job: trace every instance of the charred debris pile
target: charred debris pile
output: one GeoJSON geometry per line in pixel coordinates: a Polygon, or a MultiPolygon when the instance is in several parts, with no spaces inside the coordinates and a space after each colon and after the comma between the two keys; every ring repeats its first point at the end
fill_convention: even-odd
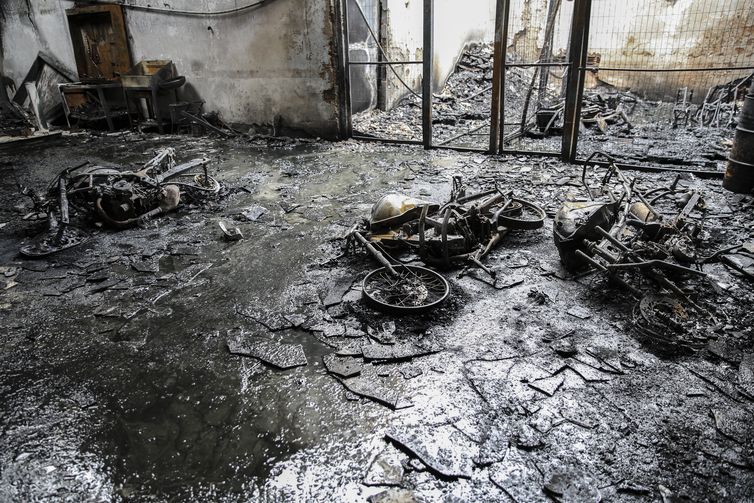
{"type": "MultiPolygon", "coordinates": [[[[741,109],[747,89],[752,80],[752,76],[719,83],[708,90],[701,104],[693,104],[693,91],[688,88],[679,89],[674,101],[653,101],[595,78],[593,87],[585,89],[581,112],[580,143],[584,152],[602,151],[621,158],[625,162],[687,166],[714,171],[722,169],[726,161],[736,117],[741,109]]],[[[433,95],[434,144],[487,149],[492,90],[492,46],[473,44],[466,48],[443,89],[433,95]]],[[[519,147],[533,151],[559,151],[564,111],[563,73],[554,70],[548,75],[550,84],[546,89],[538,90],[539,68],[512,66],[506,69],[504,114],[506,122],[505,141],[509,148],[519,147]]],[[[407,96],[389,111],[371,110],[353,116],[354,131],[363,136],[413,140],[421,140],[421,98],[407,90],[407,96]]]]}

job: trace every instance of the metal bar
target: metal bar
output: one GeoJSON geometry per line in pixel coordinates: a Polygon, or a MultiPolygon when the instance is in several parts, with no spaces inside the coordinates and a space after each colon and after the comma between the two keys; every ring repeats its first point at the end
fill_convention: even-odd
{"type": "Polygon", "coordinates": [[[434,0],[424,0],[423,27],[423,65],[422,88],[422,134],[424,148],[428,149],[432,148],[432,87],[433,74],[432,69],[433,65],[434,25],[433,4],[434,0]]]}
{"type": "Polygon", "coordinates": [[[591,0],[575,0],[571,29],[569,59],[570,69],[568,73],[563,135],[562,146],[562,157],[565,162],[574,162],[577,154],[577,147],[584,81],[584,72],[578,69],[584,66],[587,58],[588,44],[588,36],[590,21],[591,0]]]}
{"type": "Polygon", "coordinates": [[[352,65],[404,65],[423,64],[423,61],[367,61],[363,62],[350,62],[347,64],[352,65]]]}
{"type": "Polygon", "coordinates": [[[507,42],[502,39],[504,30],[503,21],[503,10],[507,0],[496,0],[495,23],[495,35],[493,51],[493,77],[491,107],[490,129],[489,140],[489,153],[493,154],[498,152],[499,146],[499,131],[501,119],[501,107],[503,103],[502,97],[503,93],[501,87],[502,76],[505,70],[505,53],[504,48],[507,42]]]}
{"type": "Polygon", "coordinates": [[[750,70],[754,70],[754,66],[732,67],[719,67],[697,68],[682,68],[678,69],[672,68],[661,68],[657,69],[645,68],[627,68],[605,67],[595,67],[582,67],[578,69],[581,71],[590,71],[594,72],[599,71],[612,71],[635,72],[649,72],[653,73],[658,72],[700,72],[723,71],[750,70]]]}
{"type": "Polygon", "coordinates": [[[338,58],[336,73],[339,90],[338,96],[339,106],[339,116],[338,120],[339,128],[339,138],[350,138],[352,133],[349,58],[349,48],[346,6],[342,0],[336,0],[334,3],[334,8],[336,35],[336,47],[338,58]]]}
{"type": "Polygon", "coordinates": [[[450,150],[462,152],[486,153],[489,151],[484,148],[463,147],[459,146],[441,145],[435,145],[431,148],[439,150],[450,150]]]}
{"type": "Polygon", "coordinates": [[[535,156],[550,157],[560,157],[562,153],[558,152],[538,151],[534,150],[530,151],[513,149],[502,149],[500,154],[517,155],[535,156]]]}
{"type": "Polygon", "coordinates": [[[565,67],[570,65],[566,62],[558,63],[537,63],[514,63],[506,64],[506,68],[523,67],[521,68],[536,67],[565,67]]]}
{"type": "Polygon", "coordinates": [[[446,145],[451,142],[468,135],[472,135],[483,128],[488,126],[488,124],[482,124],[482,125],[459,134],[441,142],[440,142],[438,146],[446,145]]]}
{"type": "MultiPolygon", "coordinates": [[[[693,174],[701,178],[711,178],[722,179],[724,176],[724,172],[716,171],[709,171],[680,168],[671,167],[673,166],[666,167],[624,163],[620,163],[616,162],[615,165],[622,170],[631,170],[649,172],[673,172],[693,174]]],[[[610,166],[610,162],[600,161],[590,161],[588,165],[610,166]]],[[[583,165],[587,164],[586,161],[582,159],[576,159],[573,164],[583,165]]]]}
{"type": "Polygon", "coordinates": [[[504,0],[502,14],[502,22],[503,28],[501,38],[503,47],[501,58],[502,69],[500,81],[500,108],[497,145],[497,150],[502,153],[504,148],[505,124],[505,105],[506,71],[508,67],[506,62],[507,48],[507,42],[509,30],[510,18],[510,0],[504,0]]]}
{"type": "Polygon", "coordinates": [[[364,141],[368,141],[390,143],[404,144],[413,145],[424,145],[423,141],[417,140],[406,140],[386,138],[371,136],[352,135],[351,138],[357,140],[364,141]]]}

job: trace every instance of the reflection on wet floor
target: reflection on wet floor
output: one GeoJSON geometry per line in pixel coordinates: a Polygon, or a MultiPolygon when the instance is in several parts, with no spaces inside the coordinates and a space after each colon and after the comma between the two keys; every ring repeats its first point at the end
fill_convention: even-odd
{"type": "MultiPolygon", "coordinates": [[[[211,173],[229,189],[220,201],[179,210],[144,227],[118,232],[98,231],[91,242],[37,262],[17,257],[19,242],[43,226],[20,219],[26,203],[10,182],[0,186],[2,234],[0,253],[7,288],[0,296],[0,364],[0,500],[77,498],[83,493],[102,500],[123,499],[361,501],[373,495],[429,501],[539,500],[586,501],[684,497],[743,500],[752,496],[751,419],[750,285],[718,263],[711,268],[718,282],[703,295],[727,313],[727,326],[712,327],[711,347],[680,359],[658,355],[633,335],[629,296],[596,277],[574,279],[561,269],[551,236],[551,220],[537,233],[512,233],[487,261],[500,277],[494,288],[474,274],[446,273],[452,293],[444,307],[423,316],[391,318],[373,311],[361,303],[361,279],[376,266],[366,255],[342,255],[342,239],[378,196],[390,190],[445,202],[453,175],[460,174],[476,185],[496,180],[524,196],[540,201],[552,216],[567,192],[578,186],[579,171],[555,161],[509,159],[349,142],[333,144],[279,140],[277,145],[229,143],[216,140],[130,135],[119,138],[81,136],[63,147],[9,160],[26,183],[41,186],[58,170],[81,156],[98,162],[139,163],[157,147],[172,145],[181,156],[210,155],[211,173]],[[218,227],[220,220],[240,229],[245,239],[229,242],[218,227]]],[[[721,213],[747,203],[710,182],[689,178],[684,181],[707,190],[710,206],[721,213]]],[[[733,224],[712,220],[707,229],[713,243],[735,239],[752,222],[742,213],[733,224]]],[[[648,183],[668,183],[673,175],[648,175],[648,183]]]]}

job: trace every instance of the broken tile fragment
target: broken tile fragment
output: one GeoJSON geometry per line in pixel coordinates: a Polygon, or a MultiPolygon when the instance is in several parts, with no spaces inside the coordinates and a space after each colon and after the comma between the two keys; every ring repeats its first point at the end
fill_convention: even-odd
{"type": "Polygon", "coordinates": [[[386,406],[394,410],[412,407],[413,403],[409,400],[403,397],[400,391],[385,385],[376,377],[361,376],[340,380],[348,391],[357,395],[368,398],[376,402],[386,406]]]}
{"type": "Polygon", "coordinates": [[[451,425],[445,424],[437,426],[406,426],[389,428],[385,435],[389,440],[418,458],[430,469],[441,476],[448,478],[471,478],[473,471],[473,465],[472,458],[475,445],[451,425]]]}
{"type": "Polygon", "coordinates": [[[591,318],[592,315],[590,311],[582,306],[574,306],[570,308],[565,312],[569,315],[583,320],[591,318]]]}
{"type": "Polygon", "coordinates": [[[542,490],[542,477],[539,471],[523,458],[517,449],[509,448],[504,461],[493,466],[490,472],[490,480],[501,489],[514,501],[532,503],[550,503],[551,501],[542,490]]]}
{"type": "Polygon", "coordinates": [[[739,443],[744,443],[747,438],[750,438],[751,432],[752,415],[745,410],[732,408],[724,409],[719,408],[712,411],[715,427],[719,433],[739,443]]]}
{"type": "Polygon", "coordinates": [[[590,366],[573,359],[569,359],[568,363],[568,367],[587,382],[605,382],[611,380],[608,374],[606,374],[590,366]]]}
{"type": "Polygon", "coordinates": [[[260,205],[255,204],[245,210],[241,214],[242,219],[251,222],[256,222],[263,214],[267,213],[267,209],[260,205]]]}
{"type": "Polygon", "coordinates": [[[478,455],[475,457],[474,461],[477,465],[484,466],[488,466],[497,462],[503,461],[510,445],[510,440],[511,434],[509,430],[508,424],[498,420],[488,423],[482,433],[482,437],[478,455]]]}
{"type": "Polygon", "coordinates": [[[536,380],[532,382],[528,383],[530,387],[543,393],[548,396],[553,396],[561,386],[565,380],[565,377],[562,373],[557,375],[543,379],[536,380]]]}
{"type": "Polygon", "coordinates": [[[348,356],[339,356],[335,354],[323,355],[323,363],[328,371],[338,376],[345,378],[352,377],[360,374],[362,367],[362,360],[348,356]]]}
{"type": "Polygon", "coordinates": [[[415,365],[408,365],[402,366],[399,370],[400,374],[402,375],[404,379],[412,379],[419,376],[423,373],[422,369],[415,365]]]}
{"type": "Polygon", "coordinates": [[[340,303],[343,297],[350,289],[354,281],[352,277],[347,277],[345,278],[340,278],[332,281],[329,286],[326,294],[323,300],[323,304],[326,308],[340,303]]]}
{"type": "Polygon", "coordinates": [[[544,480],[544,487],[546,491],[552,495],[559,501],[564,503],[568,502],[599,503],[602,497],[595,480],[573,467],[565,466],[560,466],[547,474],[544,480]]]}
{"type": "Polygon", "coordinates": [[[294,325],[286,316],[274,311],[261,309],[245,308],[240,313],[245,316],[252,319],[263,326],[270,331],[275,332],[295,327],[294,325]]]}
{"type": "Polygon", "coordinates": [[[247,335],[242,334],[237,336],[228,338],[227,344],[229,351],[233,354],[253,357],[280,369],[287,369],[307,365],[307,360],[302,345],[298,344],[288,344],[280,343],[269,340],[264,340],[247,335]]]}
{"type": "Polygon", "coordinates": [[[544,445],[542,434],[532,427],[527,424],[522,422],[522,423],[517,424],[513,431],[512,440],[520,449],[529,450],[535,449],[544,445]]]}
{"type": "Polygon", "coordinates": [[[370,465],[362,481],[363,484],[370,486],[396,486],[400,485],[403,479],[404,471],[401,461],[401,454],[396,448],[391,445],[387,445],[386,448],[377,455],[370,465]]]}
{"type": "Polygon", "coordinates": [[[407,489],[392,488],[385,491],[372,495],[367,498],[368,503],[416,503],[423,500],[417,500],[413,492],[407,489]]]}
{"type": "Polygon", "coordinates": [[[366,344],[362,346],[362,352],[365,359],[370,360],[390,361],[403,360],[435,353],[441,350],[435,347],[420,347],[411,343],[403,343],[401,344],[388,345],[372,344],[366,344]]]}

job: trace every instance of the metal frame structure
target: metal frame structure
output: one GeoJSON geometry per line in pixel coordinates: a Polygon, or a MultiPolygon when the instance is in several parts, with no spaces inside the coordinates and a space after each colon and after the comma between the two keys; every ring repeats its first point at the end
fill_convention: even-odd
{"type": "MultiPolygon", "coordinates": [[[[573,0],[573,12],[567,62],[506,63],[506,52],[510,20],[511,0],[496,0],[496,17],[493,53],[493,77],[488,149],[448,145],[454,141],[466,135],[477,135],[486,125],[469,130],[437,144],[433,142],[432,113],[433,103],[432,84],[433,78],[434,18],[434,0],[423,0],[423,61],[381,61],[349,62],[349,50],[347,2],[356,0],[338,0],[335,14],[341,19],[339,36],[342,42],[340,47],[343,63],[341,67],[342,76],[341,83],[346,91],[341,104],[342,116],[341,124],[346,137],[367,141],[378,141],[390,143],[422,145],[426,149],[443,149],[505,155],[529,155],[559,157],[570,163],[582,163],[577,154],[580,120],[586,72],[597,69],[587,64],[592,7],[593,0],[573,0]],[[422,140],[405,140],[365,136],[354,136],[351,121],[351,108],[350,67],[354,65],[375,65],[380,66],[422,64],[422,140]],[[516,67],[524,68],[539,67],[549,68],[556,67],[567,69],[563,135],[560,152],[505,149],[505,127],[521,123],[506,123],[505,97],[506,70],[516,67]]],[[[599,70],[617,70],[629,72],[658,71],[676,72],[754,69],[750,67],[672,69],[614,68],[604,67],[599,70]]],[[[665,170],[695,172],[687,169],[659,168],[644,165],[622,164],[623,168],[643,170],[665,170]]],[[[702,172],[706,175],[722,176],[718,173],[702,172]]]]}
{"type": "Polygon", "coordinates": [[[345,91],[341,99],[341,113],[340,126],[345,133],[346,137],[358,140],[400,144],[423,145],[426,150],[432,148],[432,62],[431,58],[433,47],[433,0],[424,0],[423,33],[423,59],[419,61],[372,61],[352,62],[349,57],[350,43],[348,27],[348,1],[356,2],[359,0],[340,0],[336,2],[336,18],[340,20],[338,38],[342,64],[338,66],[342,76],[338,78],[345,91]],[[422,141],[371,136],[353,135],[351,96],[350,70],[351,66],[360,65],[388,66],[399,65],[423,65],[422,86],[422,141]]]}

